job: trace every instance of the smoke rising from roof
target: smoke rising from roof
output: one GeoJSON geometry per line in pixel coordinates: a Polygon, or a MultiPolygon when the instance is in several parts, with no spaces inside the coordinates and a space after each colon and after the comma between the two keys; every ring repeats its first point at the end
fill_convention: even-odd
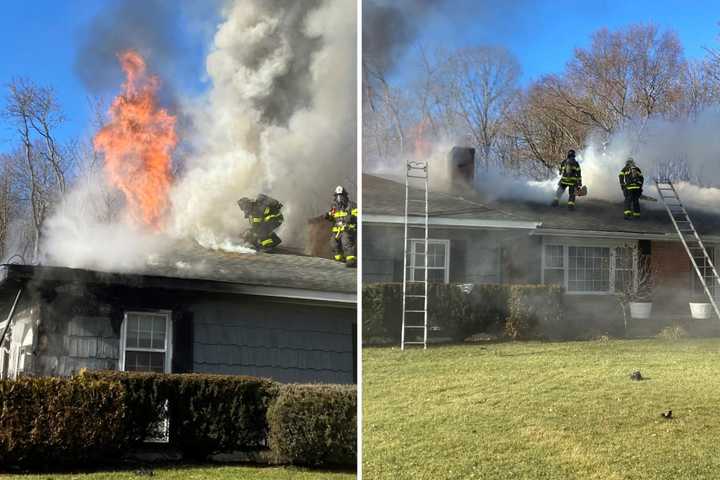
{"type": "Polygon", "coordinates": [[[175,235],[223,242],[236,237],[246,226],[234,203],[241,197],[265,192],[285,204],[285,223],[279,233],[288,245],[302,246],[307,218],[323,213],[331,199],[334,186],[342,183],[352,191],[355,182],[356,78],[355,5],[346,1],[313,2],[313,10],[304,1],[301,9],[295,1],[266,2],[258,0],[239,0],[228,6],[214,40],[214,47],[207,60],[207,70],[213,86],[207,98],[186,106],[193,113],[195,134],[191,140],[198,155],[188,160],[187,171],[173,192],[175,235]]]}
{"type": "MultiPolygon", "coordinates": [[[[235,0],[226,3],[206,61],[210,90],[199,98],[179,97],[176,106],[189,122],[179,137],[189,147],[170,193],[171,208],[165,233],[152,234],[130,227],[124,206],[105,202],[108,191],[106,177],[99,171],[90,181],[80,182],[45,225],[43,248],[45,255],[43,262],[106,270],[131,271],[159,255],[172,254],[173,245],[188,239],[209,248],[242,253],[251,252],[240,240],[248,225],[236,203],[239,198],[264,192],[284,203],[285,223],[279,233],[285,245],[303,247],[307,219],[327,211],[335,185],[344,184],[353,197],[356,173],[356,11],[355,2],[329,0],[293,1],[235,0]]],[[[156,71],[152,59],[176,54],[172,46],[164,48],[166,36],[161,32],[149,40],[151,49],[139,44],[139,50],[149,52],[148,69],[156,71]]],[[[160,15],[171,2],[151,1],[149,17],[160,15]]],[[[122,49],[137,44],[123,39],[108,44],[122,49]]],[[[124,8],[139,7],[141,2],[119,3],[124,8]]],[[[126,32],[130,26],[120,26],[110,32],[126,32]]],[[[116,51],[108,54],[108,61],[117,62],[116,51]]],[[[115,91],[121,85],[121,76],[112,82],[115,91]]]]}

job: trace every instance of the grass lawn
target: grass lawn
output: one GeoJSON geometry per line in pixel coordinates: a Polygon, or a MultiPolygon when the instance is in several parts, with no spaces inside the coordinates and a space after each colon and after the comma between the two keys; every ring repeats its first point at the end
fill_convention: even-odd
{"type": "Polygon", "coordinates": [[[720,339],[668,341],[651,340],[551,343],[510,343],[487,345],[431,347],[427,351],[372,348],[363,350],[363,406],[364,410],[363,451],[363,479],[687,479],[720,478],[720,339]],[[649,379],[632,382],[628,375],[637,368],[649,379]],[[661,418],[662,411],[673,409],[673,420],[661,418]]]}
{"type": "Polygon", "coordinates": [[[154,475],[139,475],[133,470],[118,472],[105,472],[85,474],[46,474],[24,475],[0,475],[0,479],[37,480],[92,480],[139,479],[196,480],[215,479],[222,480],[226,479],[269,480],[283,480],[287,479],[298,480],[349,480],[357,477],[352,473],[335,473],[293,468],[273,467],[217,466],[189,467],[184,466],[176,468],[169,468],[165,467],[152,470],[154,475]]]}

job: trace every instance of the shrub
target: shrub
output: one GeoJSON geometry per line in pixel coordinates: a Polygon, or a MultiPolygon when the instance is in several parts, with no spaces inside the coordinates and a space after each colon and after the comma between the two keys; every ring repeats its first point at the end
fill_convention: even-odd
{"type": "Polygon", "coordinates": [[[356,411],[357,405],[356,390],[354,386],[294,385],[287,385],[282,387],[278,396],[268,409],[268,422],[270,427],[269,444],[277,461],[310,466],[354,466],[356,461],[356,411]]]}
{"type": "MultiPolygon", "coordinates": [[[[430,325],[440,327],[442,331],[442,336],[447,336],[455,340],[461,340],[474,333],[501,330],[507,315],[507,301],[509,293],[509,285],[474,285],[469,293],[465,293],[457,284],[430,284],[428,291],[428,320],[430,325]]],[[[402,283],[386,283],[384,284],[367,284],[363,286],[363,342],[374,342],[379,339],[389,339],[395,342],[400,341],[402,318],[402,283]]],[[[415,284],[413,293],[421,293],[423,287],[415,284]]],[[[420,304],[411,304],[411,308],[420,304]]]]}
{"type": "Polygon", "coordinates": [[[505,334],[512,339],[529,339],[544,336],[554,337],[562,334],[565,328],[562,304],[562,288],[552,285],[514,285],[510,287],[509,306],[509,312],[505,327],[505,334]]]}
{"type": "Polygon", "coordinates": [[[266,416],[267,408],[271,400],[277,393],[275,384],[267,380],[251,377],[198,374],[154,374],[150,373],[106,371],[85,374],[97,378],[111,379],[120,383],[125,387],[127,416],[124,428],[135,442],[155,435],[155,429],[163,415],[166,404],[170,425],[170,440],[187,458],[202,459],[214,453],[259,448],[266,439],[268,430],[266,416]]]}
{"type": "Polygon", "coordinates": [[[117,382],[80,377],[68,378],[46,378],[27,377],[16,380],[0,380],[0,466],[42,469],[52,469],[103,462],[117,457],[127,444],[123,429],[125,414],[125,394],[123,386],[117,382]]]}

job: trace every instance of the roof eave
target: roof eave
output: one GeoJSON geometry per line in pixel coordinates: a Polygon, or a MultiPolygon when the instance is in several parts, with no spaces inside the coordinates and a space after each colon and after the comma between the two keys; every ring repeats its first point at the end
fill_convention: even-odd
{"type": "MultiPolygon", "coordinates": [[[[432,226],[492,229],[517,229],[534,230],[540,226],[541,222],[529,221],[492,220],[472,218],[474,219],[464,219],[448,217],[434,217],[430,216],[427,223],[432,226]]],[[[400,224],[405,224],[405,216],[380,214],[371,214],[363,212],[363,224],[383,224],[387,225],[400,224]]],[[[416,225],[424,225],[424,217],[410,217],[407,224],[416,225]]]]}

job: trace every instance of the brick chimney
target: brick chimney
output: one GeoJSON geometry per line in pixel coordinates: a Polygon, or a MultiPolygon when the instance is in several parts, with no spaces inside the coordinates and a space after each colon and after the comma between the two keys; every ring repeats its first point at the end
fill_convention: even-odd
{"type": "Polygon", "coordinates": [[[450,180],[453,185],[472,185],[474,180],[475,164],[475,149],[470,147],[466,147],[455,146],[451,150],[448,156],[449,168],[449,174],[450,180]]]}

